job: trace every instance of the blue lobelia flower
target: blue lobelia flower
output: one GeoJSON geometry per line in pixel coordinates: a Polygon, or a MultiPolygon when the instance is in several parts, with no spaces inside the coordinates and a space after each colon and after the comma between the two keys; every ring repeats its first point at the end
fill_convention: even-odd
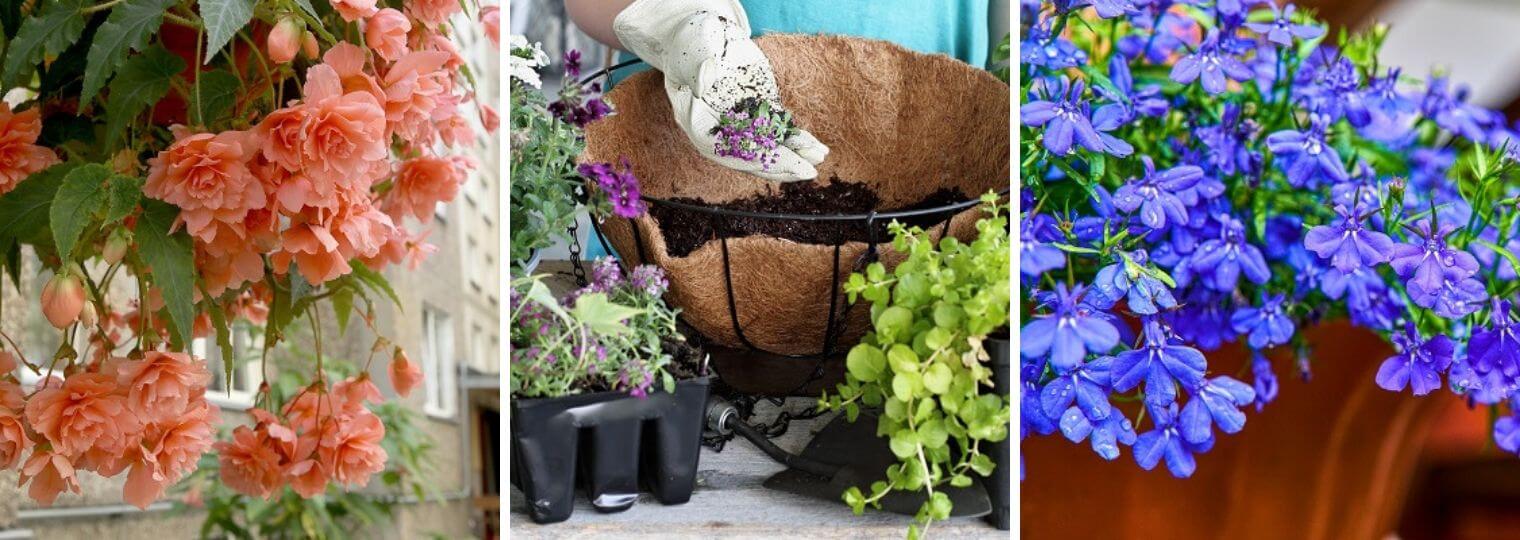
{"type": "Polygon", "coordinates": [[[1479,310],[1483,301],[1487,299],[1486,289],[1482,282],[1470,278],[1456,279],[1445,275],[1436,290],[1427,290],[1422,287],[1411,286],[1408,290],[1412,302],[1419,306],[1432,309],[1439,316],[1450,319],[1458,319],[1479,310]]]}
{"type": "Polygon", "coordinates": [[[1118,155],[1128,155],[1124,152],[1126,144],[1109,148],[1108,144],[1119,140],[1110,136],[1106,139],[1100,136],[1090,117],[1090,109],[1084,97],[1085,83],[1080,80],[1069,82],[1064,76],[1056,79],[1047,79],[1040,89],[1043,99],[1029,102],[1021,107],[1022,123],[1027,126],[1044,126],[1043,144],[1046,149],[1058,155],[1068,155],[1074,143],[1092,152],[1109,152],[1118,155]]]}
{"type": "Polygon", "coordinates": [[[1103,357],[1080,365],[1068,370],[1058,371],[1057,377],[1045,384],[1040,393],[1040,404],[1044,413],[1050,418],[1058,418],[1075,400],[1078,409],[1091,420],[1103,420],[1114,410],[1108,400],[1111,381],[1110,371],[1113,361],[1112,357],[1103,357]]]}
{"type": "Polygon", "coordinates": [[[1104,354],[1118,344],[1119,332],[1108,320],[1096,314],[1097,309],[1084,301],[1086,289],[1080,284],[1068,291],[1065,283],[1058,284],[1053,295],[1047,295],[1043,302],[1043,306],[1055,312],[1030,322],[1021,329],[1021,355],[1028,360],[1049,357],[1050,362],[1059,373],[1074,369],[1089,353],[1104,354]]]}
{"type": "Polygon", "coordinates": [[[1178,406],[1174,403],[1167,407],[1151,407],[1156,428],[1138,436],[1133,448],[1137,464],[1146,470],[1152,470],[1164,458],[1167,464],[1168,469],[1175,478],[1188,478],[1196,470],[1196,462],[1192,454],[1205,452],[1212,447],[1213,439],[1201,444],[1189,442],[1181,435],[1178,424],[1178,406]]]}
{"type": "Polygon", "coordinates": [[[1066,256],[1064,252],[1048,243],[1060,238],[1053,218],[1044,214],[1033,214],[1020,222],[1020,273],[1028,277],[1037,277],[1049,271],[1063,267],[1066,261],[1066,256]]]}
{"type": "Polygon", "coordinates": [[[1247,306],[1239,309],[1231,316],[1231,324],[1235,331],[1249,335],[1248,342],[1253,349],[1263,349],[1288,343],[1294,333],[1295,325],[1293,321],[1285,312],[1283,307],[1284,295],[1278,294],[1268,297],[1264,292],[1260,308],[1247,306]]]}
{"type": "Polygon", "coordinates": [[[1192,392],[1193,398],[1182,408],[1178,423],[1180,432],[1186,441],[1197,444],[1201,444],[1213,438],[1212,429],[1216,424],[1222,432],[1229,434],[1238,433],[1246,424],[1246,415],[1239,409],[1255,401],[1256,393],[1252,387],[1227,376],[1220,376],[1205,381],[1192,392]]]}
{"type": "Polygon", "coordinates": [[[1036,383],[1039,375],[1038,371],[1033,364],[1026,364],[1023,370],[1020,416],[1021,420],[1021,431],[1025,434],[1047,435],[1054,432],[1058,428],[1056,420],[1044,414],[1039,401],[1040,390],[1036,383]]]}
{"type": "Polygon", "coordinates": [[[1255,403],[1258,413],[1262,410],[1263,406],[1275,400],[1279,390],[1279,381],[1268,358],[1258,350],[1252,350],[1252,363],[1253,385],[1255,393],[1255,403]]]}
{"type": "Polygon", "coordinates": [[[1520,328],[1511,317],[1511,303],[1507,300],[1493,298],[1489,326],[1475,329],[1468,343],[1468,357],[1474,369],[1480,374],[1497,373],[1511,381],[1520,376],[1520,328]]]}
{"type": "Polygon", "coordinates": [[[1162,65],[1177,51],[1192,48],[1195,35],[1201,35],[1201,25],[1191,17],[1169,11],[1169,5],[1163,5],[1159,2],[1153,2],[1146,8],[1155,12],[1153,17],[1134,18],[1131,22],[1136,29],[1146,31],[1132,33],[1121,38],[1118,44],[1118,50],[1125,57],[1131,59],[1144,58],[1148,63],[1162,65]]]}
{"type": "Polygon", "coordinates": [[[1145,382],[1145,400],[1149,405],[1165,406],[1174,402],[1177,395],[1177,384],[1190,388],[1202,383],[1206,364],[1203,354],[1194,348],[1171,343],[1168,332],[1157,318],[1147,317],[1144,324],[1144,344],[1139,348],[1118,353],[1112,366],[1112,382],[1115,391],[1125,392],[1145,382]]]}
{"type": "Polygon", "coordinates": [[[1313,227],[1307,234],[1304,241],[1305,247],[1322,257],[1330,259],[1332,266],[1346,273],[1364,267],[1371,267],[1387,261],[1393,248],[1393,242],[1386,234],[1364,228],[1362,221],[1376,209],[1362,210],[1360,206],[1349,208],[1338,204],[1335,209],[1339,216],[1332,224],[1313,227]]]}
{"type": "Polygon", "coordinates": [[[1244,26],[1255,32],[1264,36],[1270,41],[1285,46],[1291,46],[1295,38],[1303,40],[1311,40],[1323,35],[1324,29],[1314,25],[1300,24],[1293,22],[1293,15],[1296,9],[1296,5],[1288,4],[1280,10],[1275,3],[1269,3],[1273,13],[1273,20],[1268,22],[1246,22],[1244,26]]]}
{"type": "Polygon", "coordinates": [[[1115,262],[1099,270],[1094,279],[1091,295],[1093,304],[1106,309],[1110,308],[1122,298],[1127,298],[1127,306],[1132,313],[1140,315],[1154,315],[1162,309],[1172,309],[1178,304],[1166,284],[1152,274],[1153,270],[1147,267],[1147,253],[1141,249],[1131,253],[1119,252],[1115,262]]]}
{"type": "MultiPolygon", "coordinates": [[[[1445,239],[1457,228],[1449,223],[1435,227],[1429,219],[1415,223],[1414,230],[1417,234],[1410,243],[1395,244],[1390,255],[1389,264],[1401,278],[1406,279],[1408,287],[1422,291],[1435,291],[1441,286],[1444,279],[1460,280],[1473,276],[1479,268],[1476,258],[1468,252],[1450,247],[1445,239]]],[[[1416,297],[1421,294],[1411,291],[1416,297]]]]}
{"type": "Polygon", "coordinates": [[[1494,423],[1493,436],[1497,447],[1507,452],[1520,455],[1520,408],[1512,403],[1510,415],[1500,418],[1494,423]]]}
{"type": "Polygon", "coordinates": [[[1112,414],[1099,421],[1090,420],[1078,407],[1072,406],[1060,417],[1059,424],[1061,432],[1072,442],[1077,443],[1090,438],[1093,451],[1106,460],[1116,459],[1120,453],[1119,444],[1132,445],[1137,441],[1137,436],[1129,419],[1122,414],[1112,414]]]}
{"type": "Polygon", "coordinates": [[[1472,140],[1483,140],[1484,134],[1482,123],[1487,120],[1487,111],[1482,108],[1466,103],[1467,88],[1461,88],[1454,94],[1450,91],[1448,78],[1437,76],[1430,79],[1427,87],[1427,91],[1420,103],[1420,113],[1427,117],[1433,118],[1438,126],[1452,133],[1457,134],[1472,140]]]}
{"type": "Polygon", "coordinates": [[[1185,303],[1175,310],[1168,312],[1167,320],[1179,337],[1205,351],[1216,350],[1226,342],[1233,342],[1236,335],[1230,326],[1229,319],[1231,298],[1229,294],[1222,294],[1203,287],[1190,287],[1188,291],[1185,303]]]}
{"type": "Polygon", "coordinates": [[[1385,360],[1378,370],[1376,381],[1379,386],[1390,391],[1401,392],[1407,387],[1411,388],[1414,395],[1425,395],[1441,387],[1441,376],[1452,363],[1455,347],[1454,341],[1444,335],[1437,335],[1428,341],[1424,340],[1412,322],[1408,322],[1404,333],[1396,333],[1391,337],[1399,353],[1385,360]]]}
{"type": "Polygon", "coordinates": [[[1226,104],[1219,124],[1197,128],[1194,133],[1196,138],[1205,144],[1209,151],[1205,153],[1201,162],[1209,166],[1220,175],[1250,174],[1256,172],[1261,165],[1262,157],[1259,152],[1254,151],[1248,143],[1257,129],[1256,123],[1250,119],[1242,120],[1240,106],[1232,102],[1226,104]]]}
{"type": "Polygon", "coordinates": [[[1211,29],[1207,37],[1192,54],[1185,56],[1176,63],[1170,73],[1170,77],[1173,81],[1183,84],[1189,84],[1201,78],[1203,88],[1210,94],[1219,94],[1225,91],[1228,78],[1241,82],[1253,80],[1255,75],[1243,62],[1220,46],[1219,31],[1211,29]]]}
{"type": "Polygon", "coordinates": [[[1364,94],[1364,100],[1370,115],[1370,122],[1358,130],[1369,139],[1385,142],[1394,142],[1404,138],[1412,132],[1413,116],[1416,111],[1415,102],[1397,89],[1400,72],[1400,68],[1390,68],[1384,76],[1372,78],[1364,94]]]}
{"type": "Polygon", "coordinates": [[[1375,298],[1386,293],[1386,285],[1378,274],[1368,266],[1347,272],[1332,268],[1325,272],[1320,284],[1320,290],[1330,298],[1336,300],[1344,299],[1350,309],[1354,312],[1371,309],[1375,298]]]}
{"type": "Polygon", "coordinates": [[[1332,181],[1346,181],[1349,175],[1337,150],[1328,144],[1325,139],[1325,133],[1329,120],[1326,115],[1315,115],[1307,131],[1285,130],[1273,133],[1267,137],[1268,148],[1289,163],[1284,171],[1290,183],[1296,187],[1310,186],[1315,179],[1321,176],[1327,177],[1332,181]]]}
{"type": "Polygon", "coordinates": [[[1153,229],[1163,229],[1169,221],[1178,224],[1185,223],[1188,219],[1186,206],[1176,193],[1191,188],[1203,177],[1202,169],[1193,165],[1182,165],[1158,173],[1150,156],[1142,156],[1144,176],[1132,179],[1114,192],[1113,205],[1128,214],[1138,211],[1141,223],[1153,229]]]}
{"type": "Polygon", "coordinates": [[[1133,0],[1088,0],[1094,8],[1100,18],[1107,19],[1117,17],[1122,15],[1135,13],[1138,11],[1133,0]]]}
{"type": "Polygon", "coordinates": [[[1135,115],[1154,117],[1162,116],[1170,109],[1167,100],[1161,93],[1161,85],[1149,84],[1137,90],[1133,78],[1128,62],[1121,55],[1115,55],[1109,61],[1108,76],[1111,86],[1095,85],[1093,91],[1113,103],[1102,108],[1116,107],[1125,112],[1127,123],[1135,115]]]}
{"type": "Polygon", "coordinates": [[[1216,291],[1227,292],[1235,290],[1240,275],[1244,274],[1249,281],[1258,284],[1264,283],[1270,279],[1270,271],[1260,249],[1246,241],[1244,227],[1238,220],[1228,215],[1220,215],[1220,237],[1204,241],[1192,258],[1191,269],[1204,278],[1204,282],[1216,291]]]}
{"type": "Polygon", "coordinates": [[[1313,53],[1298,73],[1294,86],[1294,93],[1310,112],[1323,115],[1332,121],[1345,117],[1353,126],[1360,127],[1370,124],[1371,116],[1365,102],[1358,68],[1348,59],[1337,52],[1322,48],[1313,53]]]}

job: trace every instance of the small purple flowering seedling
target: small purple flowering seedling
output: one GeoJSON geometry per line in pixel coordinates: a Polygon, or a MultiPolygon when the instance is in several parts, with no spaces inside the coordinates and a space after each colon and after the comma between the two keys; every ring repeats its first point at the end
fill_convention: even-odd
{"type": "Polygon", "coordinates": [[[776,150],[787,138],[796,133],[791,114],[767,101],[753,98],[745,98],[728,110],[723,112],[718,124],[710,131],[715,137],[715,153],[721,157],[728,157],[761,164],[764,171],[776,161],[776,150]]]}

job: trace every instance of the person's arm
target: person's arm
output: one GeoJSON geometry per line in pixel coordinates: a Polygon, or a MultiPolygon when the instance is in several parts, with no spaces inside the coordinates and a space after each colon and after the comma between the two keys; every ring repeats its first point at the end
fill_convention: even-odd
{"type": "Polygon", "coordinates": [[[613,24],[617,15],[635,1],[633,0],[565,0],[566,12],[578,28],[586,34],[599,42],[616,49],[625,50],[613,29],[613,24]]]}

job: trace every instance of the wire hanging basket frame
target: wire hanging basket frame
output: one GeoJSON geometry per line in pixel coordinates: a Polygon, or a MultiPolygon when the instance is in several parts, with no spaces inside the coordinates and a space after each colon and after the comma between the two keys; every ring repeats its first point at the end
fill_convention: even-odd
{"type": "MultiPolygon", "coordinates": [[[[865,250],[855,261],[848,261],[851,272],[858,272],[879,259],[879,246],[890,239],[878,238],[878,224],[896,220],[942,218],[934,220],[942,238],[950,233],[951,220],[956,214],[982,204],[980,196],[933,207],[880,212],[837,214],[810,214],[750,211],[697,204],[641,194],[640,199],[652,208],[658,206],[707,216],[711,219],[720,247],[728,320],[739,342],[751,352],[779,358],[817,361],[812,375],[799,386],[799,390],[820,376],[823,361],[838,354],[852,304],[842,301],[841,269],[844,265],[842,250],[847,242],[843,233],[854,227],[866,227],[865,250]],[[747,219],[834,224],[838,227],[832,247],[832,270],[829,305],[823,336],[814,353],[786,354],[767,350],[747,339],[740,315],[743,308],[736,299],[729,244],[730,237],[725,235],[725,228],[733,219],[747,219]]],[[[580,81],[583,86],[602,79],[604,89],[610,87],[614,73],[643,65],[643,61],[635,59],[619,63],[594,72],[580,81]]],[[[640,263],[649,260],[645,235],[636,218],[607,217],[627,221],[640,263]]],[[[572,248],[572,261],[577,280],[583,285],[587,282],[579,253],[579,239],[575,237],[572,248]]],[[[594,236],[607,253],[616,253],[596,219],[591,219],[594,236]]],[[[997,191],[1000,198],[1006,198],[1011,191],[1006,187],[997,191]]],[[[620,257],[619,266],[626,274],[628,262],[620,257]]],[[[582,183],[580,192],[583,197],[590,197],[582,183]]]]}

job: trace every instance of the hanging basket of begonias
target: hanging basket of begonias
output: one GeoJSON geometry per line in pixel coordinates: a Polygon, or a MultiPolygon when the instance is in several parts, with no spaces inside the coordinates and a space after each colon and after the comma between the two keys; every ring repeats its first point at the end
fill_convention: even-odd
{"type": "Polygon", "coordinates": [[[1341,319],[1386,338],[1394,351],[1375,373],[1377,387],[1414,396],[1448,392],[1494,413],[1493,436],[1499,449],[1520,453],[1520,351],[1511,304],[1517,297],[1516,131],[1499,113],[1466,103],[1466,93],[1439,76],[1421,80],[1376,61],[1385,29],[1335,37],[1302,11],[1263,2],[1143,3],[1120,1],[1026,3],[1021,55],[1022,295],[1027,302],[1022,333],[1022,436],[1062,435],[1112,461],[1128,450],[1142,469],[1164,464],[1175,477],[1191,476],[1219,437],[1248,429],[1246,409],[1269,407],[1278,391],[1274,348],[1296,356],[1305,371],[1313,347],[1301,331],[1323,321],[1341,319]],[[1223,347],[1247,347],[1250,365],[1214,365],[1205,354],[1223,347]]]}
{"type": "MultiPolygon", "coordinates": [[[[414,266],[434,248],[424,242],[436,206],[454,199],[473,161],[458,152],[476,142],[478,123],[494,130],[495,112],[474,97],[473,83],[453,39],[460,32],[479,32],[478,15],[492,39],[499,16],[474,4],[443,0],[378,3],[374,0],[289,1],[219,0],[63,0],[12,3],[3,22],[5,50],[0,70],[0,259],[11,279],[24,279],[20,256],[34,253],[50,276],[36,303],[5,305],[4,317],[20,317],[40,311],[61,335],[62,345],[52,356],[29,357],[8,334],[0,347],[0,469],[18,470],[31,498],[47,506],[62,492],[80,492],[79,474],[126,475],[123,499],[144,508],[196,467],[199,456],[216,451],[224,483],[245,494],[266,497],[288,486],[310,497],[332,483],[358,488],[384,468],[383,425],[369,408],[383,397],[367,373],[332,381],[323,369],[319,312],[335,313],[340,327],[356,314],[376,335],[374,305],[397,298],[380,272],[397,264],[414,266]],[[237,426],[228,441],[215,442],[218,411],[205,400],[210,373],[204,360],[191,354],[192,339],[204,338],[233,361],[229,326],[241,319],[262,329],[266,351],[281,342],[289,325],[311,323],[316,335],[306,389],[283,401],[263,387],[255,397],[251,425],[237,426]]],[[[391,360],[391,385],[403,397],[419,383],[420,371],[383,335],[375,341],[375,356],[391,360]]]]}

